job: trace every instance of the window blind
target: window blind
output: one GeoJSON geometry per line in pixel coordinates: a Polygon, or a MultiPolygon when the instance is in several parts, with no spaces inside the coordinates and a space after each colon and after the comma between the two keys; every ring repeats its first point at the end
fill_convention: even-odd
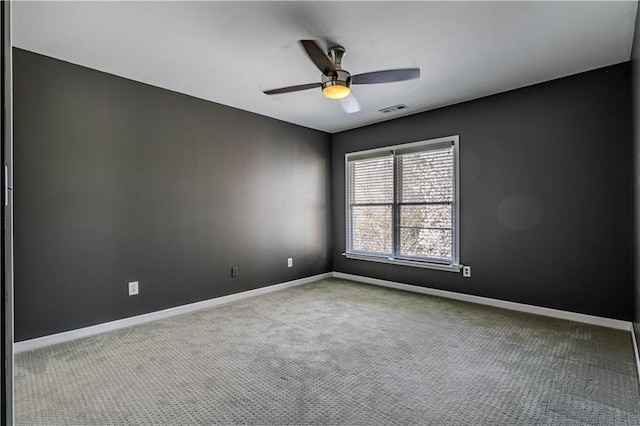
{"type": "Polygon", "coordinates": [[[453,146],[443,148],[397,155],[396,189],[398,193],[397,253],[398,257],[414,257],[450,261],[452,257],[452,247],[454,227],[452,209],[454,199],[453,146]]]}
{"type": "Polygon", "coordinates": [[[393,234],[392,217],[394,196],[393,155],[383,155],[385,156],[348,161],[349,185],[348,221],[347,230],[351,251],[358,252],[391,255],[393,251],[393,234]]]}
{"type": "Polygon", "coordinates": [[[385,148],[346,154],[347,189],[347,219],[346,223],[347,245],[346,250],[347,254],[384,257],[391,261],[414,262],[458,266],[457,191],[457,136],[448,137],[385,148]]]}

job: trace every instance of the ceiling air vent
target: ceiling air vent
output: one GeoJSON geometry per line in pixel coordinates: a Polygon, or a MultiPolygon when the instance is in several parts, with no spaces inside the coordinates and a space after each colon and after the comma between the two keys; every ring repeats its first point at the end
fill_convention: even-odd
{"type": "Polygon", "coordinates": [[[397,105],[384,108],[379,110],[379,112],[384,113],[388,113],[400,110],[406,109],[409,107],[408,106],[404,104],[401,104],[397,105]]]}

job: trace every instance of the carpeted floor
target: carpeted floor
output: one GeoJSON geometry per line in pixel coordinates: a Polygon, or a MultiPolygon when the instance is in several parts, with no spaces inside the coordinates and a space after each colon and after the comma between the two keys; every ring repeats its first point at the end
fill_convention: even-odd
{"type": "Polygon", "coordinates": [[[316,424],[353,425],[357,424],[498,425],[640,425],[639,391],[630,333],[339,280],[331,279],[179,316],[16,355],[15,372],[16,425],[157,425],[262,424],[281,425],[316,424]]]}

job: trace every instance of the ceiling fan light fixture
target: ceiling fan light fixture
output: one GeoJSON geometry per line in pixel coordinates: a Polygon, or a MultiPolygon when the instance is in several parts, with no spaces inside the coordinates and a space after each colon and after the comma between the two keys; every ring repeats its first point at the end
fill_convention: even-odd
{"type": "Polygon", "coordinates": [[[335,85],[330,85],[323,87],[322,92],[324,96],[330,99],[341,99],[347,97],[350,93],[350,89],[347,85],[337,84],[333,84],[335,85]]]}
{"type": "Polygon", "coordinates": [[[351,77],[348,72],[341,69],[336,69],[332,75],[322,75],[321,82],[322,92],[324,96],[330,99],[342,99],[350,95],[351,77]]]}

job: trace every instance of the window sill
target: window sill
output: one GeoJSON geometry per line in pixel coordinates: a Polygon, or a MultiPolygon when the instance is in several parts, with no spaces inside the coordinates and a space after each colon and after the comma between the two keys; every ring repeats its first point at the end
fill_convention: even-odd
{"type": "Polygon", "coordinates": [[[343,253],[343,256],[349,259],[369,261],[397,265],[414,267],[439,270],[451,272],[460,272],[462,265],[451,265],[405,260],[382,257],[362,255],[349,253],[343,253]]]}

